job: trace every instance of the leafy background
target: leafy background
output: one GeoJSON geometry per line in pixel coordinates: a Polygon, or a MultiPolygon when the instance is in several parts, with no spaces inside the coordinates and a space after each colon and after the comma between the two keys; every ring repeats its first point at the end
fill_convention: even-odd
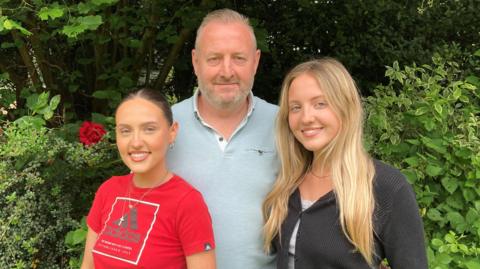
{"type": "Polygon", "coordinates": [[[372,155],[401,169],[415,189],[425,226],[430,268],[480,268],[480,150],[479,133],[480,21],[478,17],[480,2],[473,0],[453,1],[441,0],[393,1],[389,0],[337,1],[316,0],[278,1],[244,1],[86,0],[82,1],[0,0],[0,268],[78,268],[86,230],[84,219],[98,185],[111,175],[127,172],[117,157],[114,138],[110,132],[99,144],[85,148],[78,140],[78,128],[83,120],[92,120],[103,124],[107,130],[113,130],[113,111],[120,99],[134,87],[149,86],[167,94],[172,103],[190,96],[196,84],[190,57],[196,30],[203,16],[213,9],[229,7],[250,16],[262,55],[254,90],[255,94],[276,104],[282,78],[294,64],[315,57],[332,56],[343,62],[354,76],[362,92],[366,109],[366,144],[372,155]]]}

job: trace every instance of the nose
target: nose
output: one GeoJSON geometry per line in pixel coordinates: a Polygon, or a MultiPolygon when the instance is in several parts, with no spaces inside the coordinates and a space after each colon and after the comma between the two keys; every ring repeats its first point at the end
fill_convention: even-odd
{"type": "Polygon", "coordinates": [[[139,131],[135,131],[137,132],[134,132],[131,140],[130,143],[133,148],[140,148],[143,144],[143,139],[140,132],[139,131]]]}
{"type": "Polygon", "coordinates": [[[226,79],[228,79],[232,78],[234,73],[232,67],[232,61],[230,57],[225,57],[223,61],[221,66],[220,75],[226,79]]]}
{"type": "Polygon", "coordinates": [[[312,122],[314,117],[314,116],[310,108],[309,107],[305,107],[302,109],[301,116],[301,120],[303,124],[308,124],[312,122]]]}

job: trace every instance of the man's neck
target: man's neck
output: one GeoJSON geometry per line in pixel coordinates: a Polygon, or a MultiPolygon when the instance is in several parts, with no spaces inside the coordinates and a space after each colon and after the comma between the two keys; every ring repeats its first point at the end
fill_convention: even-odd
{"type": "Polygon", "coordinates": [[[229,140],[231,136],[238,126],[242,121],[248,113],[249,103],[248,97],[242,102],[237,105],[223,108],[217,107],[210,104],[200,95],[198,97],[198,112],[201,116],[204,121],[211,126],[224,137],[224,139],[229,140]]]}

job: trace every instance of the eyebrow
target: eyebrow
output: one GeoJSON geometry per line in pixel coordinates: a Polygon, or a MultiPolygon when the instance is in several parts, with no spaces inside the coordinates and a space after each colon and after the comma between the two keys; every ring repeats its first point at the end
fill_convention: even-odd
{"type": "MultiPolygon", "coordinates": [[[[324,99],[326,100],[326,99],[325,95],[321,94],[314,96],[308,100],[324,99]]],[[[298,102],[298,101],[294,99],[295,100],[289,100],[288,103],[294,102],[298,102]]]]}
{"type": "MultiPolygon", "coordinates": [[[[158,122],[154,121],[150,121],[142,123],[141,122],[140,126],[144,126],[153,124],[157,125],[155,124],[159,124],[158,122]]],[[[121,124],[116,124],[116,127],[130,127],[131,125],[123,123],[119,123],[121,124]]]]}

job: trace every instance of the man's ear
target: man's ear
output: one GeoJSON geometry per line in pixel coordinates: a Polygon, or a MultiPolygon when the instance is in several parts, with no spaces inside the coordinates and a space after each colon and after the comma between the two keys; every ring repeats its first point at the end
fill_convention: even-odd
{"type": "Polygon", "coordinates": [[[259,63],[261,55],[261,52],[258,48],[255,53],[255,75],[258,68],[259,63]]]}
{"type": "Polygon", "coordinates": [[[198,54],[195,49],[192,49],[191,54],[192,61],[192,65],[194,69],[195,74],[197,75],[197,69],[198,57],[197,53],[198,54]]]}

